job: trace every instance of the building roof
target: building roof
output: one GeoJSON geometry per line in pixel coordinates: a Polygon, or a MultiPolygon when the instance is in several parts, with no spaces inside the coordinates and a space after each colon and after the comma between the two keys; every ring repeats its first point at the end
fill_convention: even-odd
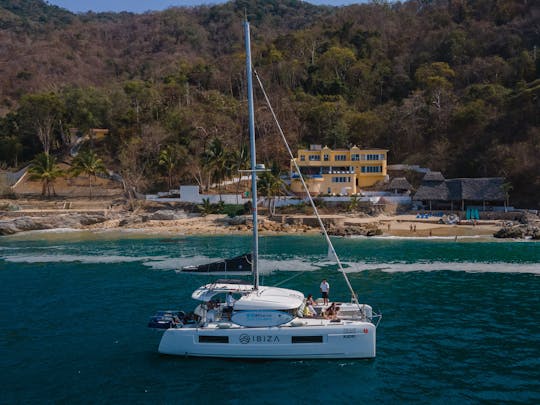
{"type": "Polygon", "coordinates": [[[450,191],[450,199],[455,201],[459,200],[490,201],[505,201],[505,194],[502,187],[504,183],[504,178],[458,178],[447,180],[447,184],[450,191]]]}
{"type": "Polygon", "coordinates": [[[431,172],[427,172],[422,180],[423,182],[428,181],[444,181],[445,179],[441,172],[437,171],[429,171],[431,172]]]}
{"type": "Polygon", "coordinates": [[[394,190],[412,190],[413,188],[411,184],[409,183],[405,177],[395,177],[397,178],[393,178],[387,187],[387,189],[394,190]]]}
{"type": "Polygon", "coordinates": [[[448,187],[445,181],[440,182],[430,182],[427,184],[422,184],[417,191],[414,196],[414,200],[448,200],[450,195],[448,187]]]}
{"type": "MultiPolygon", "coordinates": [[[[505,201],[505,194],[502,186],[504,183],[504,178],[462,178],[450,179],[443,181],[425,180],[425,177],[422,184],[414,196],[414,200],[431,200],[454,201],[468,200],[475,201],[505,201]]],[[[437,175],[431,178],[441,178],[437,175]]]]}

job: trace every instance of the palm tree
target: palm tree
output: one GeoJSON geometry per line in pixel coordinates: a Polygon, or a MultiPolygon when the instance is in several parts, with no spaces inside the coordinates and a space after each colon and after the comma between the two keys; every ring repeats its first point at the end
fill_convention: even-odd
{"type": "Polygon", "coordinates": [[[275,215],[275,203],[276,197],[282,194],[284,184],[279,175],[279,173],[274,170],[263,172],[258,178],[257,184],[258,192],[263,196],[267,197],[268,205],[268,209],[271,215],[275,215]]]}
{"type": "Polygon", "coordinates": [[[208,149],[204,152],[203,161],[206,168],[212,181],[218,183],[218,187],[221,195],[221,185],[227,174],[228,167],[227,166],[228,161],[227,157],[227,153],[223,146],[222,142],[218,138],[214,138],[210,144],[208,149]]]}
{"type": "Polygon", "coordinates": [[[168,182],[168,187],[170,191],[172,189],[173,181],[173,174],[175,169],[178,165],[181,160],[186,157],[187,153],[184,147],[174,146],[169,145],[164,149],[160,151],[158,164],[163,167],[164,167],[167,172],[168,182]]]}
{"type": "Polygon", "coordinates": [[[87,150],[79,153],[74,159],[72,163],[71,173],[73,176],[77,176],[83,173],[88,175],[89,180],[89,184],[90,200],[92,197],[92,180],[95,179],[98,174],[106,174],[106,169],[103,162],[97,155],[94,151],[87,150]]]}
{"type": "Polygon", "coordinates": [[[56,163],[56,159],[47,153],[43,152],[35,156],[35,157],[31,164],[29,171],[31,180],[40,180],[42,183],[42,195],[49,197],[51,196],[51,190],[53,195],[56,195],[54,188],[54,181],[64,173],[62,172],[56,163]]]}
{"type": "Polygon", "coordinates": [[[241,181],[242,173],[239,171],[246,169],[248,165],[249,161],[249,153],[248,149],[246,145],[242,145],[239,149],[232,152],[228,154],[228,161],[227,166],[229,170],[228,175],[232,177],[237,171],[238,175],[238,180],[236,188],[237,202],[238,205],[238,195],[241,181]]]}
{"type": "Polygon", "coordinates": [[[502,184],[501,188],[504,194],[505,198],[504,204],[505,206],[505,212],[507,212],[509,205],[510,192],[513,188],[512,184],[509,182],[507,182],[502,184]]]}

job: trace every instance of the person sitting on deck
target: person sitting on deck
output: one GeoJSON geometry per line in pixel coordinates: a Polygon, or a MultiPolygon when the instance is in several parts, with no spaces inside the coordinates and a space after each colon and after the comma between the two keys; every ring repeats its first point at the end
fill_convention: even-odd
{"type": "Polygon", "coordinates": [[[306,300],[305,307],[308,308],[311,314],[310,316],[316,316],[318,315],[315,309],[314,308],[315,301],[313,298],[312,294],[309,294],[306,300]]]}
{"type": "Polygon", "coordinates": [[[304,306],[304,308],[302,314],[303,317],[312,317],[313,315],[313,314],[310,310],[307,304],[307,302],[304,306]]]}
{"type": "Polygon", "coordinates": [[[337,314],[339,310],[339,306],[338,308],[335,303],[332,303],[324,312],[324,317],[327,319],[333,320],[337,319],[337,314]]]}

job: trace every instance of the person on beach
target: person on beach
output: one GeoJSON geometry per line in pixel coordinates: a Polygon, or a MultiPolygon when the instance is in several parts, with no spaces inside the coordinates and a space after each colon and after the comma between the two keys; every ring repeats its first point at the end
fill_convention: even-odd
{"type": "Polygon", "coordinates": [[[330,286],[326,279],[323,279],[320,285],[321,296],[322,296],[324,305],[328,305],[329,301],[328,302],[329,292],[330,286]]]}

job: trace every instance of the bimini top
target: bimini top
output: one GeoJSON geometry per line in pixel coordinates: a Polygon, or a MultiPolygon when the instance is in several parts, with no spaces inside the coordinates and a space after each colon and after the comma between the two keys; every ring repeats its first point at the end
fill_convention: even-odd
{"type": "Polygon", "coordinates": [[[234,304],[234,310],[286,310],[297,309],[303,304],[304,296],[301,292],[293,290],[281,288],[260,286],[259,289],[243,296],[234,304]]]}
{"type": "Polygon", "coordinates": [[[275,287],[260,286],[258,290],[253,290],[253,285],[249,284],[232,284],[219,282],[215,282],[200,287],[192,293],[192,298],[201,301],[209,301],[217,294],[230,292],[243,295],[234,303],[234,310],[287,310],[299,308],[302,304],[305,296],[300,292],[293,290],[275,287]]]}
{"type": "Polygon", "coordinates": [[[253,290],[253,284],[242,284],[233,281],[233,283],[228,283],[227,280],[217,280],[216,282],[202,286],[195,290],[192,294],[192,298],[196,300],[203,301],[208,301],[212,299],[215,295],[222,293],[226,293],[230,292],[235,293],[245,294],[253,290]]]}

